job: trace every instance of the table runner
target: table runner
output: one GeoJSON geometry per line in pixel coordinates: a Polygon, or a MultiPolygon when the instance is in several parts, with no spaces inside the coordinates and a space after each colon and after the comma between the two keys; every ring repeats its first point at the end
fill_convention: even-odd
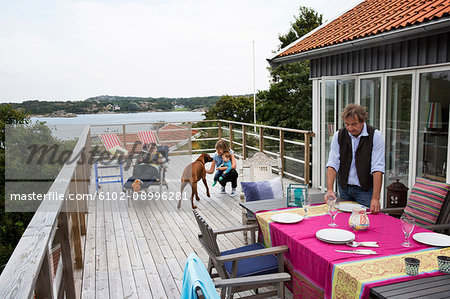
{"type": "MultiPolygon", "coordinates": [[[[429,276],[438,275],[436,255],[450,255],[450,248],[435,248],[415,242],[411,236],[410,240],[414,247],[406,248],[399,245],[403,242],[404,237],[401,227],[400,220],[380,213],[375,215],[368,215],[371,223],[369,230],[354,232],[356,236],[356,241],[377,241],[381,248],[374,248],[378,255],[361,255],[335,252],[334,249],[353,249],[345,245],[330,244],[318,240],[314,235],[318,230],[328,228],[332,218],[327,214],[327,205],[312,206],[308,212],[312,217],[295,224],[283,224],[272,222],[270,216],[280,211],[274,211],[258,213],[257,218],[263,234],[265,243],[270,246],[288,245],[289,249],[285,256],[293,278],[292,290],[295,298],[306,296],[311,297],[342,298],[352,298],[367,297],[371,287],[429,276]],[[420,275],[415,277],[404,275],[404,256],[416,256],[421,260],[420,275]]],[[[348,224],[350,213],[341,213],[335,218],[339,228],[351,231],[348,224]]],[[[303,215],[303,209],[295,208],[281,211],[295,213],[303,215]]],[[[419,227],[415,227],[413,233],[429,231],[419,227]]]]}

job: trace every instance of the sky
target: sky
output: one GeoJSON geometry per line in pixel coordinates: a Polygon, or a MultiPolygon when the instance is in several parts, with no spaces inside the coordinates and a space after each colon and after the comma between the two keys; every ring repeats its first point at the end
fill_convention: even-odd
{"type": "Polygon", "coordinates": [[[309,7],[324,15],[324,21],[328,21],[358,4],[361,0],[281,0],[273,1],[251,0],[108,0],[0,0],[0,102],[21,102],[27,100],[44,100],[51,101],[80,100],[99,95],[154,97],[182,97],[252,94],[254,77],[256,91],[268,89],[270,84],[267,58],[271,58],[279,43],[278,35],[287,33],[301,5],[309,7]]]}

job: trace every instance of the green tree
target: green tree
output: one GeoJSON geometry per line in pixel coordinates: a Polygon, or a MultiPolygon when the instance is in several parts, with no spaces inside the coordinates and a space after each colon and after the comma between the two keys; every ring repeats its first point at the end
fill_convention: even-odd
{"type": "Polygon", "coordinates": [[[279,35],[278,37],[280,41],[280,45],[278,46],[278,50],[279,50],[287,46],[293,42],[311,31],[322,24],[322,15],[317,13],[317,12],[310,8],[301,6],[299,9],[299,16],[294,16],[295,21],[291,23],[291,27],[287,33],[283,35],[279,35]]]}
{"type": "MultiPolygon", "coordinates": [[[[63,152],[68,153],[72,150],[75,144],[75,140],[66,141],[62,141],[52,136],[50,128],[41,122],[31,124],[28,115],[21,111],[13,109],[10,105],[0,105],[0,178],[1,182],[0,189],[0,271],[2,271],[4,266],[8,260],[34,213],[28,212],[5,212],[6,196],[6,192],[11,193],[21,193],[19,194],[34,192],[42,194],[47,193],[48,189],[64,164],[68,155],[62,155],[63,152]],[[27,163],[29,152],[28,148],[31,143],[40,146],[45,145],[50,147],[54,145],[59,149],[56,163],[48,162],[51,158],[51,154],[47,153],[46,159],[41,164],[37,163],[37,157],[33,162],[27,163]],[[30,178],[31,173],[35,178],[48,179],[48,182],[26,183],[13,183],[8,185],[8,189],[5,191],[5,161],[7,161],[8,169],[8,177],[20,180],[30,178]],[[7,127],[8,124],[18,125],[20,126],[7,127]]],[[[32,203],[28,202],[19,202],[18,205],[29,205],[32,203]]]]}
{"type": "Polygon", "coordinates": [[[31,219],[32,215],[31,213],[5,214],[4,210],[5,196],[5,132],[7,124],[24,124],[29,122],[29,117],[23,112],[18,110],[12,109],[11,105],[1,105],[0,108],[0,179],[1,182],[0,187],[0,273],[3,269],[3,266],[7,261],[12,253],[26,226],[31,219]]]}
{"type": "MultiPolygon", "coordinates": [[[[269,90],[262,91],[258,92],[258,97],[260,101],[257,111],[257,118],[259,122],[269,125],[286,127],[299,129],[310,130],[312,126],[312,85],[309,79],[309,61],[303,61],[305,62],[285,64],[274,68],[269,67],[269,71],[271,76],[271,84],[269,90]]],[[[278,49],[285,47],[322,24],[322,15],[320,15],[312,9],[305,7],[299,7],[299,15],[292,24],[287,34],[279,35],[280,42],[278,49]]]]}
{"type": "Polygon", "coordinates": [[[206,119],[220,119],[236,121],[241,122],[253,122],[253,98],[251,97],[240,96],[236,97],[225,95],[220,98],[214,106],[207,110],[205,114],[206,119]]]}

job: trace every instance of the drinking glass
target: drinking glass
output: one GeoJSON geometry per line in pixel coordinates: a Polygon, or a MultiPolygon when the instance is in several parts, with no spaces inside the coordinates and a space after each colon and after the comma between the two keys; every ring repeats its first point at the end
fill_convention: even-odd
{"type": "Polygon", "coordinates": [[[405,240],[401,245],[405,247],[409,247],[413,246],[409,241],[409,237],[414,228],[415,223],[415,219],[409,217],[405,215],[402,215],[401,218],[401,225],[405,236],[405,240]]]}
{"type": "Polygon", "coordinates": [[[310,190],[307,191],[307,196],[303,196],[302,199],[302,206],[305,212],[304,219],[308,219],[311,217],[307,215],[309,207],[311,206],[311,197],[310,190]]]}
{"type": "Polygon", "coordinates": [[[328,209],[329,213],[331,216],[332,220],[329,226],[333,227],[337,227],[338,226],[335,222],[335,218],[338,213],[339,212],[337,203],[335,198],[329,198],[327,201],[328,209]]]}

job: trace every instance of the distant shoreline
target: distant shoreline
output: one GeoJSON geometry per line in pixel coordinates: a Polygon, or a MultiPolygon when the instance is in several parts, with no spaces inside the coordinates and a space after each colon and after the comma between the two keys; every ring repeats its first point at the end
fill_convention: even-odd
{"type": "Polygon", "coordinates": [[[137,113],[149,113],[158,112],[156,113],[165,112],[206,112],[206,108],[197,108],[199,109],[189,110],[183,110],[179,109],[175,110],[161,110],[139,111],[116,111],[85,113],[70,113],[58,115],[52,114],[44,114],[46,115],[38,114],[34,114],[30,115],[30,117],[41,118],[71,118],[76,117],[79,115],[89,115],[102,114],[100,115],[109,114],[116,114],[137,113]]]}

